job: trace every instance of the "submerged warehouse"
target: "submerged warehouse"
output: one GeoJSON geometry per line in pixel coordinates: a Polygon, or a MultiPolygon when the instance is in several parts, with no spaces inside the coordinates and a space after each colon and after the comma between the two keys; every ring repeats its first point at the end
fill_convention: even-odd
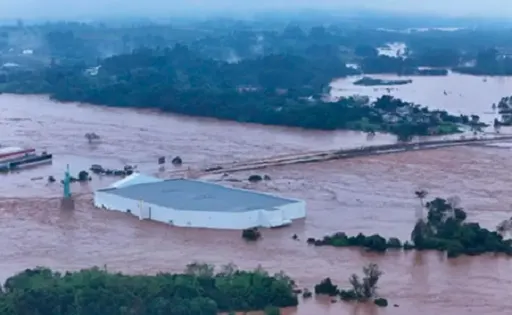
{"type": "Polygon", "coordinates": [[[122,180],[113,184],[109,188],[97,190],[94,196],[94,203],[96,207],[106,209],[132,213],[141,219],[148,219],[182,227],[210,228],[219,229],[245,229],[255,227],[277,227],[287,225],[296,219],[304,218],[306,214],[305,202],[301,200],[284,198],[268,194],[223,186],[218,184],[196,180],[180,179],[164,180],[140,174],[135,173],[122,180]]]}

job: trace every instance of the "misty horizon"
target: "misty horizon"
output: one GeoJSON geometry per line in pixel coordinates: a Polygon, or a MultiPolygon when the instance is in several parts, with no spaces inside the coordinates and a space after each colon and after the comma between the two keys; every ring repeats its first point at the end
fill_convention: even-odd
{"type": "Polygon", "coordinates": [[[363,4],[354,0],[346,0],[342,2],[333,0],[319,0],[312,2],[308,0],[248,0],[244,2],[229,0],[210,1],[204,0],[190,0],[185,3],[176,4],[177,1],[147,0],[143,1],[117,0],[82,0],[71,3],[65,0],[27,0],[7,1],[3,0],[0,4],[0,19],[62,19],[69,20],[85,18],[134,17],[160,18],[182,16],[203,16],[214,15],[218,16],[247,17],[253,14],[268,11],[277,11],[282,12],[309,9],[321,11],[329,11],[334,14],[348,14],[352,12],[368,10],[402,14],[419,14],[460,17],[501,18],[506,17],[512,17],[512,6],[508,6],[506,0],[489,0],[484,2],[471,0],[451,0],[448,6],[445,1],[435,0],[430,1],[384,0],[363,4]]]}

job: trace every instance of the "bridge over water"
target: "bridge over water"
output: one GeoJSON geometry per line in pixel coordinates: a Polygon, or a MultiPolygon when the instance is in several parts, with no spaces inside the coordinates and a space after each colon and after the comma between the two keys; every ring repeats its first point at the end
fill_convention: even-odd
{"type": "Polygon", "coordinates": [[[275,156],[264,158],[212,165],[198,170],[189,170],[188,176],[194,178],[209,174],[215,174],[232,173],[242,171],[263,169],[268,167],[295,164],[321,162],[330,160],[351,158],[376,155],[397,153],[422,150],[431,150],[458,146],[481,145],[498,142],[512,141],[512,135],[504,135],[502,136],[490,136],[479,138],[474,138],[451,140],[441,140],[425,141],[410,143],[400,143],[385,145],[368,146],[356,148],[335,150],[315,151],[300,153],[275,156]]]}
{"type": "Polygon", "coordinates": [[[367,146],[355,148],[306,152],[272,156],[271,157],[216,164],[199,169],[185,169],[173,171],[167,176],[174,178],[197,178],[211,174],[226,174],[244,171],[263,169],[270,167],[287,165],[305,163],[313,163],[339,159],[343,159],[386,154],[393,154],[412,151],[432,150],[460,146],[483,146],[491,143],[512,141],[512,135],[495,136],[484,136],[486,137],[461,139],[424,141],[407,143],[400,143],[384,145],[367,146]]]}

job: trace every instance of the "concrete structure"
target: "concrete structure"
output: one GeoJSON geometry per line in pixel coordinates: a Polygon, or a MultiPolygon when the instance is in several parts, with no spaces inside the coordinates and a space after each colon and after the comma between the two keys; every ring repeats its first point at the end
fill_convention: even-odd
{"type": "Polygon", "coordinates": [[[290,224],[292,220],[302,218],[306,216],[305,202],[300,200],[283,198],[263,193],[227,187],[221,185],[195,180],[180,179],[164,180],[135,173],[107,188],[96,191],[94,197],[94,205],[99,208],[128,212],[142,219],[148,219],[167,223],[176,226],[187,227],[223,229],[245,229],[255,227],[276,227],[290,224]]]}

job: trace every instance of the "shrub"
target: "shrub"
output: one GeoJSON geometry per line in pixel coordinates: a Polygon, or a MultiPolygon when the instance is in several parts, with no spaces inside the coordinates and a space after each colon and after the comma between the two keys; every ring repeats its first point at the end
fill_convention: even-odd
{"type": "Polygon", "coordinates": [[[388,302],[387,299],[383,298],[378,298],[374,300],[374,304],[380,307],[386,307],[388,306],[388,302]]]}
{"type": "Polygon", "coordinates": [[[252,228],[250,229],[246,229],[242,231],[242,238],[249,241],[255,241],[261,238],[261,234],[257,228],[252,228]]]}
{"type": "Polygon", "coordinates": [[[334,296],[338,294],[338,290],[337,286],[333,284],[330,278],[326,278],[320,282],[320,284],[315,285],[314,292],[315,290],[315,294],[323,294],[331,296],[334,296]]]}

